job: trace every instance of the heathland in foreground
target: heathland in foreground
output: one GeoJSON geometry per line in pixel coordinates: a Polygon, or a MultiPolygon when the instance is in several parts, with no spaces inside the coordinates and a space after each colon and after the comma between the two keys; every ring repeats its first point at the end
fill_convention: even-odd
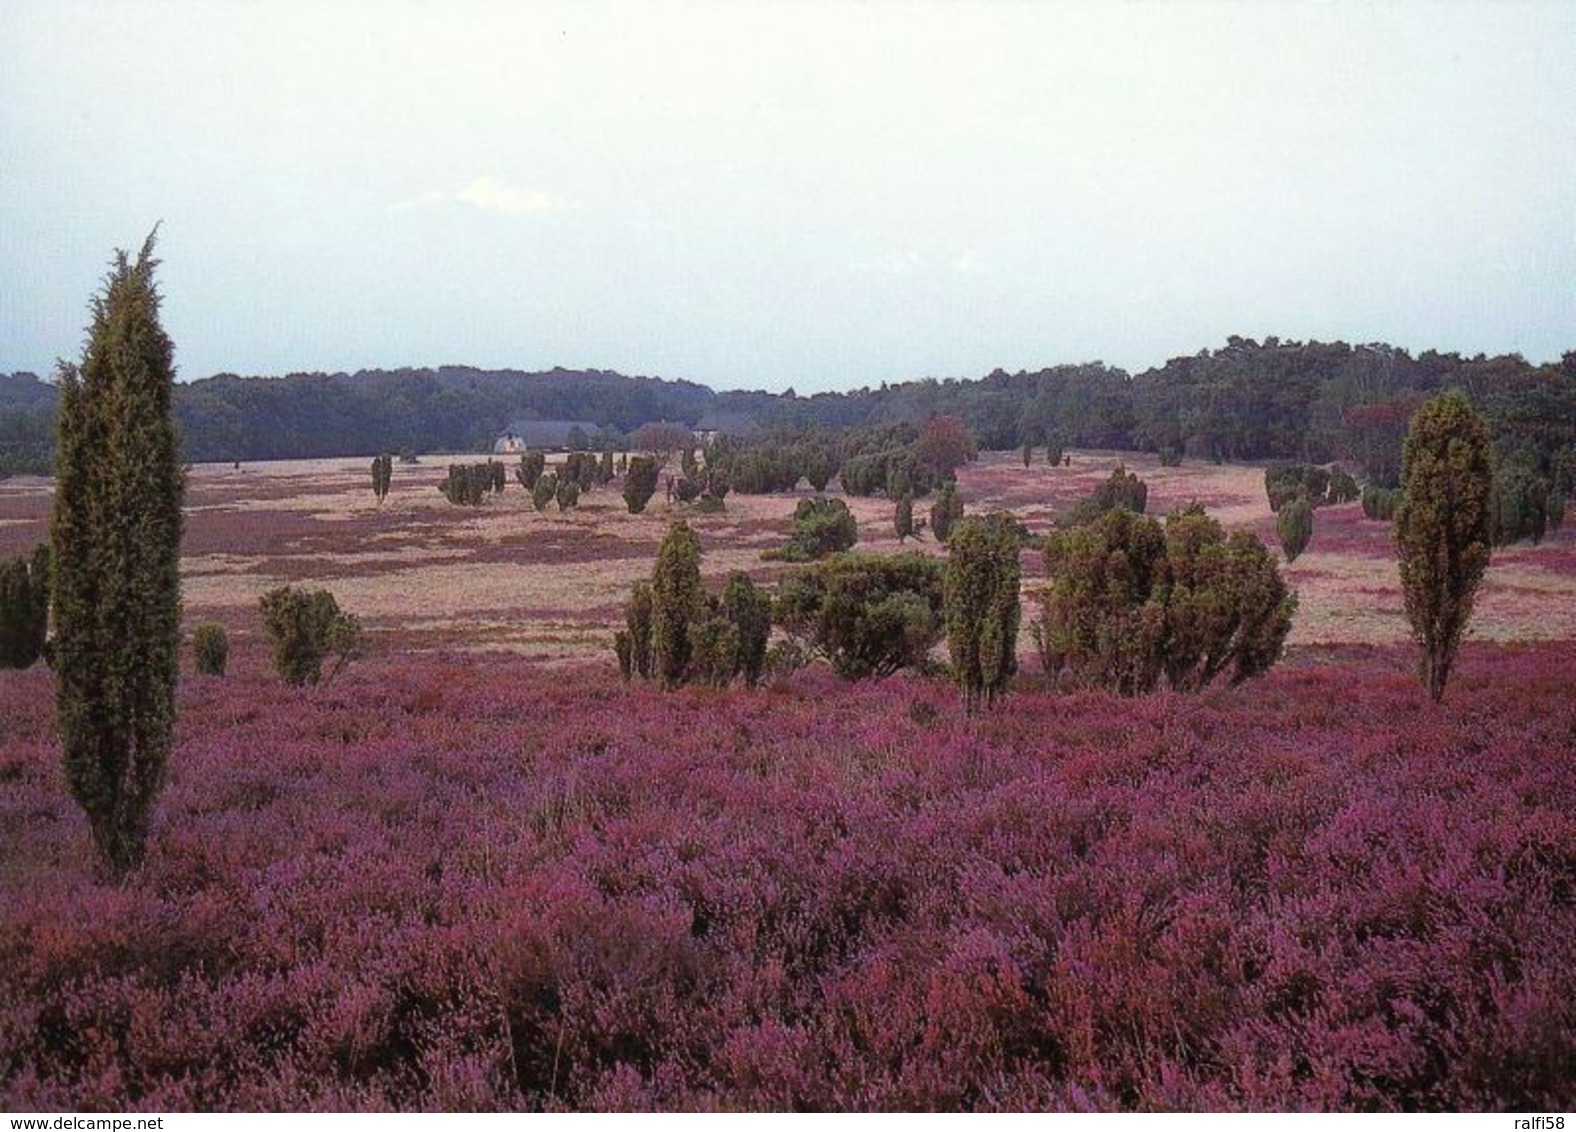
{"type": "Polygon", "coordinates": [[[1469,648],[1447,703],[1431,704],[1412,676],[1410,650],[1309,651],[1248,687],[1193,696],[1058,695],[1020,688],[1007,709],[969,720],[925,682],[903,678],[848,687],[813,669],[755,693],[625,688],[607,663],[564,669],[442,654],[359,668],[315,691],[288,691],[252,657],[225,678],[187,678],[178,751],[143,866],[123,887],[96,883],[87,828],[63,787],[42,668],[0,681],[0,818],[8,832],[0,895],[0,1096],[9,1109],[441,1107],[1017,1108],[1022,1107],[1569,1108],[1576,1046],[1576,660],[1566,646],[1469,648]]]}
{"type": "MultiPolygon", "coordinates": [[[[1496,552],[1469,644],[1443,706],[1416,685],[1388,529],[1351,505],[1321,509],[1310,548],[1285,573],[1302,597],[1290,658],[1254,684],[1192,696],[1055,695],[1028,669],[999,709],[968,719],[948,685],[905,677],[851,686],[810,668],[754,692],[628,687],[617,679],[609,638],[630,580],[646,574],[669,515],[630,516],[593,494],[574,513],[538,516],[517,492],[477,511],[449,507],[433,488],[439,468],[400,469],[386,506],[375,505],[359,461],[340,479],[316,467],[194,470],[183,569],[188,622],[214,617],[235,637],[227,677],[183,676],[177,741],[143,866],[119,886],[96,880],[91,837],[63,782],[48,669],[0,675],[0,1105],[13,1109],[440,1107],[707,1108],[1570,1108],[1576,1091],[1576,718],[1571,539],[1496,552]],[[259,593],[289,580],[328,586],[370,626],[370,654],[326,687],[290,690],[271,672],[255,619],[259,593]]],[[[1119,457],[1079,454],[1072,469],[1022,469],[995,455],[960,476],[970,507],[1011,506],[1033,529],[1106,475],[1119,457]]],[[[708,579],[739,566],[770,584],[792,500],[729,497],[727,514],[699,521],[708,579]]],[[[1156,512],[1199,499],[1231,526],[1270,529],[1261,469],[1151,466],[1140,461],[1156,512]]],[[[47,484],[14,480],[0,488],[0,553],[25,551],[48,515],[47,484]]],[[[895,549],[889,503],[854,499],[866,546],[895,549]]]]}

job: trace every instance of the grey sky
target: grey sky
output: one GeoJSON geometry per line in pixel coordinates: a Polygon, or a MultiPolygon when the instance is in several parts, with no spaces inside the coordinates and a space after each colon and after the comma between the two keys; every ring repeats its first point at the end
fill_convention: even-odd
{"type": "Polygon", "coordinates": [[[1237,335],[1332,338],[1553,359],[1576,341],[1576,4],[1236,4],[644,3],[494,4],[78,3],[2,0],[0,17],[0,371],[47,368],[79,350],[89,300],[114,246],[133,247],[160,218],[166,318],[183,376],[453,363],[530,368],[594,366],[736,387],[811,390],[1099,359],[1136,370],[1237,335]]]}

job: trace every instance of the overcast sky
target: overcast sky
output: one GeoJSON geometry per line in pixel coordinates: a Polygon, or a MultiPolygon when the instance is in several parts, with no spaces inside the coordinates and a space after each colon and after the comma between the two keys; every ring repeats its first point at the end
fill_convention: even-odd
{"type": "Polygon", "coordinates": [[[748,388],[815,390],[1101,359],[1136,371],[1242,333],[1554,358],[1576,346],[1576,4],[656,3],[94,3],[0,0],[0,370],[47,370],[79,352],[90,299],[114,247],[134,248],[159,220],[165,319],[183,377],[456,363],[518,368],[595,367],[748,388]]]}

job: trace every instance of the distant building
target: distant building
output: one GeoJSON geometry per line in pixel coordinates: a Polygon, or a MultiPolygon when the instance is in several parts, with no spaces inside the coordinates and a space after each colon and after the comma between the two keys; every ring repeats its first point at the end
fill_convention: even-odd
{"type": "Polygon", "coordinates": [[[694,433],[697,440],[704,444],[710,444],[723,435],[738,439],[746,438],[759,430],[760,426],[749,414],[734,412],[713,412],[705,415],[695,426],[694,433]]]}
{"type": "Polygon", "coordinates": [[[519,453],[531,449],[563,449],[569,447],[570,432],[579,428],[588,444],[600,429],[595,422],[575,420],[518,420],[510,423],[505,431],[495,441],[493,451],[498,454],[519,453]]]}

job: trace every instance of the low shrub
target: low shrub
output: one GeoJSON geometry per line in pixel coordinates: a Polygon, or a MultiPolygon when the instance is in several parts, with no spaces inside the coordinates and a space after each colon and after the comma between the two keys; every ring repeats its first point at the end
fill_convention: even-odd
{"type": "Polygon", "coordinates": [[[229,648],[228,637],[223,627],[213,621],[205,621],[198,624],[193,631],[192,641],[195,669],[199,674],[223,676],[226,670],[229,648]]]}

